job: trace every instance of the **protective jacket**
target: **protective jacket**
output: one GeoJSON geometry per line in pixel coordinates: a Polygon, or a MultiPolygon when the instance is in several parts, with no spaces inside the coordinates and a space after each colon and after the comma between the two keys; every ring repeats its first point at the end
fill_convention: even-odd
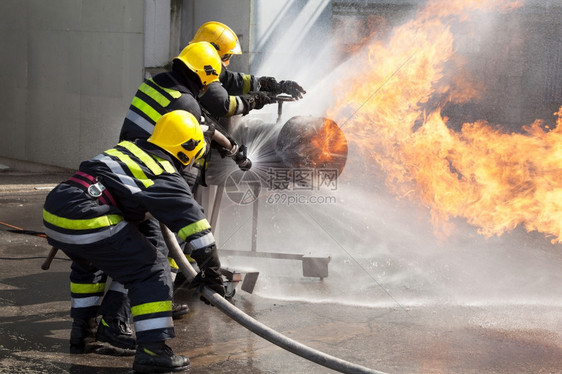
{"type": "Polygon", "coordinates": [[[236,96],[246,94],[252,91],[258,91],[260,86],[257,78],[253,75],[229,71],[224,65],[220,76],[220,82],[214,82],[208,85],[205,91],[202,92],[199,97],[200,104],[215,118],[228,117],[243,113],[243,102],[236,96]]]}
{"type": "Polygon", "coordinates": [[[194,199],[186,182],[178,171],[181,167],[178,161],[158,147],[142,139],[135,142],[124,141],[90,160],[82,162],[78,173],[52,190],[47,197],[43,212],[43,219],[48,242],[63,251],[74,261],[71,276],[72,309],[71,314],[74,318],[95,316],[96,308],[102,295],[107,275],[124,285],[128,290],[138,343],[163,340],[174,336],[171,314],[172,284],[166,255],[159,251],[139,232],[137,225],[144,220],[148,213],[166,225],[195,250],[213,247],[215,243],[210,227],[202,209],[194,199]]]}
{"type": "Polygon", "coordinates": [[[145,80],[139,87],[132,101],[123,124],[120,135],[120,140],[124,140],[147,139],[152,133],[156,121],[164,114],[178,109],[185,110],[193,114],[197,119],[201,118],[201,110],[196,98],[201,86],[186,77],[186,75],[178,69],[156,75],[152,78],[145,80]]]}
{"type": "MultiPolygon", "coordinates": [[[[142,83],[136,93],[129,108],[120,133],[120,141],[125,140],[133,141],[137,139],[146,139],[152,134],[155,124],[162,115],[178,109],[185,110],[193,114],[196,119],[201,119],[201,108],[196,97],[202,86],[198,83],[199,78],[180,63],[174,62],[172,71],[158,74],[142,83]]],[[[199,183],[205,185],[203,171],[205,167],[205,159],[201,159],[190,169],[185,172],[184,176],[192,188],[199,183]]]]}

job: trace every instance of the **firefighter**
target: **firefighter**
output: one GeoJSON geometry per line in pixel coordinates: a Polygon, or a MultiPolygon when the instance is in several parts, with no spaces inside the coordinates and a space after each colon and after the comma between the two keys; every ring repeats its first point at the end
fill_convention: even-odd
{"type": "MultiPolygon", "coordinates": [[[[210,83],[218,79],[221,67],[220,59],[215,49],[208,43],[195,43],[186,48],[172,61],[172,71],[159,74],[141,84],[134,97],[124,120],[120,135],[120,141],[127,140],[146,139],[151,135],[157,120],[164,114],[179,109],[188,111],[199,119],[201,115],[201,110],[196,98],[199,92],[210,83]]],[[[105,295],[98,312],[101,317],[95,337],[97,341],[108,343],[110,347],[101,353],[120,355],[134,354],[135,341],[132,330],[129,325],[130,315],[126,289],[118,282],[111,282],[111,288],[105,295]]],[[[234,158],[236,162],[243,163],[243,157],[236,151],[237,146],[230,143],[228,139],[211,127],[205,127],[206,135],[213,140],[212,144],[222,152],[234,158]]],[[[139,230],[163,253],[167,253],[167,248],[161,234],[157,219],[148,219],[138,225],[139,230]]],[[[200,174],[199,169],[203,163],[198,161],[191,167],[181,172],[191,186],[195,185],[200,174]]],[[[172,315],[175,320],[190,310],[186,304],[172,303],[172,315]]],[[[173,280],[179,270],[174,261],[170,259],[173,280]]]]}
{"type": "Polygon", "coordinates": [[[44,204],[43,219],[48,242],[63,251],[73,261],[70,274],[72,303],[70,314],[73,319],[70,345],[80,345],[93,338],[91,329],[97,313],[97,306],[108,276],[124,285],[128,291],[136,334],[137,346],[132,369],[142,373],[188,370],[190,365],[187,357],[175,355],[165,342],[175,336],[172,315],[172,283],[167,257],[149,241],[138,228],[148,214],[166,225],[187,243],[200,270],[196,280],[225,296],[220,273],[220,262],[211,229],[202,209],[194,199],[188,185],[180,173],[183,169],[192,167],[196,160],[203,157],[208,148],[201,126],[191,113],[181,110],[175,110],[164,115],[158,120],[150,137],[133,142],[125,141],[89,160],[82,162],[77,173],[67,181],[61,183],[49,193],[44,204]]]}
{"type": "Polygon", "coordinates": [[[227,69],[232,55],[242,53],[238,37],[231,28],[219,22],[212,21],[202,24],[191,41],[193,43],[204,41],[209,42],[217,49],[223,65],[220,77],[220,82],[214,82],[209,85],[199,98],[201,104],[214,118],[227,117],[240,114],[247,115],[251,109],[262,109],[264,105],[274,103],[276,94],[286,93],[299,100],[306,92],[298,83],[288,80],[278,81],[272,77],[258,77],[248,74],[232,72],[227,69]]]}
{"type": "MultiPolygon", "coordinates": [[[[182,109],[190,112],[197,118],[201,118],[201,108],[196,98],[201,92],[207,90],[211,84],[218,81],[222,66],[216,50],[207,42],[189,43],[172,62],[172,71],[161,73],[145,81],[139,88],[126,115],[120,134],[120,140],[130,140],[146,138],[150,135],[156,121],[162,114],[177,109],[182,109]]],[[[213,143],[222,155],[232,157],[237,164],[242,164],[246,161],[238,151],[239,147],[232,140],[215,129],[213,136],[213,143]]],[[[203,184],[201,170],[204,163],[200,162],[190,169],[191,175],[186,175],[189,186],[203,184]]]]}

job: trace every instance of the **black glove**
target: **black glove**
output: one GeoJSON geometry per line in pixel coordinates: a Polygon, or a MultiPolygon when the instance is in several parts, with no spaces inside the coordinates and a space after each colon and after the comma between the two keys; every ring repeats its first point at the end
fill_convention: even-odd
{"type": "Polygon", "coordinates": [[[293,81],[288,80],[284,80],[284,81],[279,82],[281,93],[285,93],[290,94],[293,98],[298,99],[302,98],[303,96],[306,92],[299,84],[293,81]]]}
{"type": "Polygon", "coordinates": [[[244,145],[242,145],[238,147],[238,151],[236,153],[232,158],[242,171],[248,171],[252,167],[252,163],[251,161],[247,156],[247,147],[244,145]]]}
{"type": "Polygon", "coordinates": [[[256,92],[249,92],[248,94],[240,95],[239,97],[242,101],[244,105],[243,115],[247,115],[250,110],[263,108],[263,106],[267,104],[271,104],[276,102],[275,97],[270,95],[268,92],[262,91],[258,91],[256,92]]]}
{"type": "MultiPolygon", "coordinates": [[[[199,272],[194,279],[190,282],[189,288],[196,288],[196,293],[201,293],[203,287],[207,287],[218,293],[221,297],[225,298],[225,290],[222,276],[220,273],[220,269],[213,269],[209,268],[204,271],[199,272]]],[[[215,306],[201,294],[200,300],[204,302],[208,305],[215,306]]]]}
{"type": "Polygon", "coordinates": [[[215,147],[219,153],[221,157],[221,158],[230,157],[234,157],[238,151],[238,146],[235,140],[230,137],[230,136],[223,134],[228,139],[232,146],[231,150],[227,148],[221,145],[222,146],[215,147]]]}
{"type": "MultiPolygon", "coordinates": [[[[200,271],[190,284],[189,288],[197,288],[197,292],[201,292],[203,287],[208,287],[223,297],[225,296],[225,291],[222,276],[220,272],[220,268],[221,266],[216,247],[217,246],[213,245],[208,247],[198,249],[191,251],[191,257],[196,261],[200,271]]],[[[202,296],[199,298],[207,304],[211,303],[202,296]]]]}
{"type": "Polygon", "coordinates": [[[261,77],[258,79],[260,86],[260,91],[264,91],[269,92],[273,94],[277,94],[282,93],[280,84],[277,81],[274,77],[261,77]]]}

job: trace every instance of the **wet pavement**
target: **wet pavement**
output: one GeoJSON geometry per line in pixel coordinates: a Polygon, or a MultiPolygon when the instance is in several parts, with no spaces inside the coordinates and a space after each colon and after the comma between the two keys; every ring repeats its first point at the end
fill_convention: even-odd
{"type": "MultiPolygon", "coordinates": [[[[264,324],[309,347],[350,362],[389,373],[562,373],[562,312],[558,298],[549,303],[476,303],[461,305],[442,303],[385,303],[364,306],[323,302],[321,298],[308,302],[300,298],[275,299],[267,293],[280,282],[299,290],[321,293],[330,279],[322,280],[283,275],[274,281],[263,277],[266,286],[251,294],[238,289],[232,301],[240,309],[264,324]]],[[[44,238],[0,231],[0,373],[132,373],[132,358],[114,357],[94,354],[69,355],[67,343],[70,331],[68,277],[70,263],[60,252],[47,272],[40,268],[49,248],[44,238]]],[[[190,357],[192,366],[191,373],[329,373],[333,371],[285,351],[250,332],[230,319],[215,308],[205,305],[186,290],[179,289],[175,300],[189,303],[190,313],[175,322],[177,337],[169,343],[176,352],[190,357]]],[[[31,230],[42,231],[41,212],[44,197],[52,186],[66,177],[59,175],[34,175],[0,172],[0,221],[31,230]]]]}

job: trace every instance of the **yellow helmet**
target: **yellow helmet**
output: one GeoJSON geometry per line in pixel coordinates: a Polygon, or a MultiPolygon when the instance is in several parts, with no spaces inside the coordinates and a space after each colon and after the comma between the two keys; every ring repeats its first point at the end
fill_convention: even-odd
{"type": "Polygon", "coordinates": [[[215,48],[209,42],[198,42],[196,43],[191,43],[185,47],[175,59],[179,60],[191,70],[196,73],[199,77],[204,87],[212,82],[218,81],[221,70],[221,60],[215,48]]]}
{"type": "Polygon", "coordinates": [[[177,110],[164,114],[156,123],[152,135],[146,140],[156,145],[163,149],[178,159],[182,164],[187,165],[202,157],[205,153],[206,145],[200,124],[192,114],[183,110],[177,110]]]}
{"type": "Polygon", "coordinates": [[[204,41],[209,42],[216,48],[222,60],[228,65],[228,61],[233,54],[241,54],[242,50],[237,36],[234,31],[224,24],[216,21],[213,21],[202,24],[191,41],[191,43],[204,41]]]}

